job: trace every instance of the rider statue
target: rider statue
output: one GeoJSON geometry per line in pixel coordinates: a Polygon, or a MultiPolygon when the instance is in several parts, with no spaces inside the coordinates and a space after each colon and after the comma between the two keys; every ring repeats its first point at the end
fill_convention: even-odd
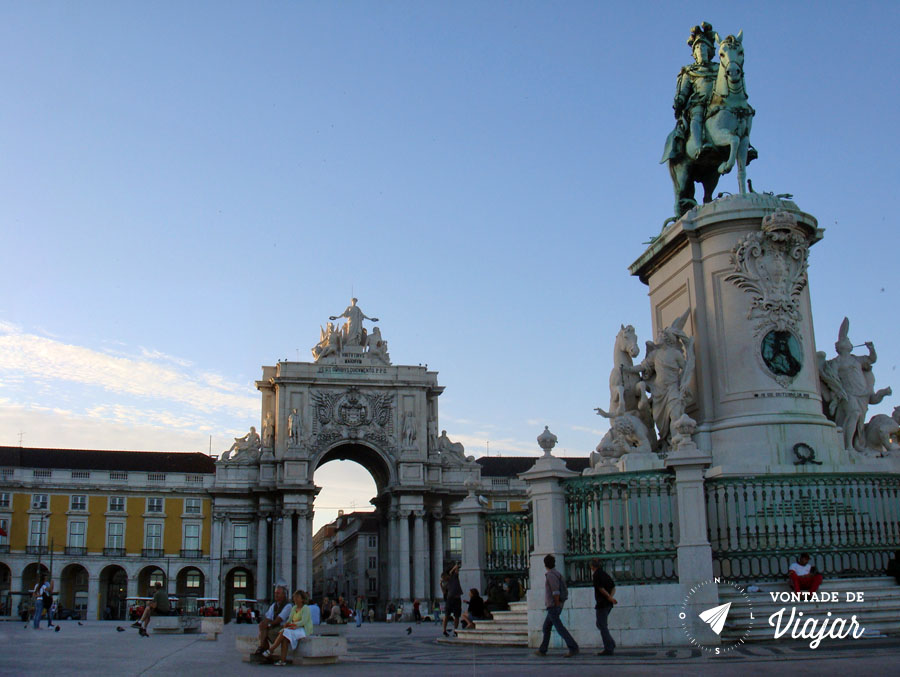
{"type": "Polygon", "coordinates": [[[692,28],[687,44],[691,47],[695,63],[681,69],[678,77],[677,90],[673,105],[677,122],[675,127],[683,141],[686,135],[685,153],[693,159],[697,159],[704,147],[703,131],[706,111],[712,94],[717,74],[718,64],[712,61],[715,50],[716,35],[709,23],[704,22],[700,25],[692,28]]]}

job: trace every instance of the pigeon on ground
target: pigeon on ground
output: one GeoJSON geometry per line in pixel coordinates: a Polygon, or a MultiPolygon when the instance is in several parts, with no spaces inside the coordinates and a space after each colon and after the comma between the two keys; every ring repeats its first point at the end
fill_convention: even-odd
{"type": "Polygon", "coordinates": [[[412,629],[411,627],[407,627],[406,632],[407,635],[410,635],[412,631],[412,629]]]}
{"type": "Polygon", "coordinates": [[[116,629],[117,632],[125,632],[125,628],[124,628],[121,626],[117,626],[116,629]]]}
{"type": "Polygon", "coordinates": [[[80,621],[79,621],[76,623],[80,626],[83,626],[83,623],[80,621]]]}
{"type": "Polygon", "coordinates": [[[61,629],[59,625],[56,625],[55,628],[55,632],[59,632],[60,630],[61,629]]]}

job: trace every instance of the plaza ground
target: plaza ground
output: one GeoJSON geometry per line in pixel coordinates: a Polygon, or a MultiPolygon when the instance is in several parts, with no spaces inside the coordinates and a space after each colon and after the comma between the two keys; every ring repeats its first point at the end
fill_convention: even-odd
{"type": "Polygon", "coordinates": [[[900,637],[836,641],[812,651],[802,641],[751,644],[726,656],[710,657],[692,649],[642,648],[622,648],[612,657],[601,657],[586,651],[574,658],[566,660],[558,649],[545,658],[536,657],[529,649],[439,645],[435,641],[440,634],[438,625],[379,624],[346,627],[350,655],[336,665],[298,668],[243,663],[235,647],[234,636],[253,632],[254,626],[229,624],[217,642],[201,640],[197,635],[154,635],[145,640],[123,622],[85,622],[81,627],[74,621],[61,622],[61,632],[26,630],[21,622],[0,622],[0,675],[214,675],[221,677],[291,672],[302,669],[305,673],[339,676],[382,675],[411,671],[417,675],[571,675],[598,674],[606,668],[625,675],[657,674],[764,675],[770,674],[815,675],[859,673],[894,674],[900,649],[900,637]],[[127,627],[125,632],[116,632],[116,626],[127,627]]]}

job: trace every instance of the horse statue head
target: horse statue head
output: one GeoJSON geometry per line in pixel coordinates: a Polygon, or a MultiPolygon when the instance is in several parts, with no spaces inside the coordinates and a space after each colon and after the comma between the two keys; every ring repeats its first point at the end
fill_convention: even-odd
{"type": "Polygon", "coordinates": [[[715,93],[724,96],[734,93],[744,93],[744,73],[743,69],[744,57],[744,51],[742,43],[742,30],[736,35],[729,35],[721,41],[717,33],[716,38],[719,43],[718,55],[719,59],[719,71],[715,93]]]}
{"type": "Polygon", "coordinates": [[[619,362],[618,355],[623,354],[631,358],[637,357],[640,351],[634,327],[631,325],[620,325],[620,330],[616,337],[614,347],[614,361],[619,362]]]}

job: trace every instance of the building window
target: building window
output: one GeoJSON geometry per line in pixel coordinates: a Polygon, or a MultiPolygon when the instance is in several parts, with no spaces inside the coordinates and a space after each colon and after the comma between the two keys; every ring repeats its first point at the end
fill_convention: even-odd
{"type": "Polygon", "coordinates": [[[120,522],[108,522],[107,543],[107,547],[120,549],[124,548],[124,523],[120,522]]]}
{"type": "Polygon", "coordinates": [[[238,571],[233,574],[233,589],[247,589],[247,574],[244,572],[238,571]]]}
{"type": "Polygon", "coordinates": [[[109,512],[125,512],[125,498],[121,496],[111,496],[109,499],[109,512]]]}
{"type": "Polygon", "coordinates": [[[368,578],[368,591],[373,593],[378,591],[377,590],[377,579],[375,578],[368,578]]]}
{"type": "Polygon", "coordinates": [[[184,502],[184,510],[185,514],[201,514],[201,500],[196,498],[187,498],[184,502]]]}
{"type": "Polygon", "coordinates": [[[503,501],[493,500],[492,505],[493,509],[499,511],[504,511],[504,512],[508,510],[508,501],[503,501]]]}
{"type": "Polygon", "coordinates": [[[70,501],[70,510],[75,511],[85,511],[87,508],[87,501],[85,495],[72,495],[70,501]]]}
{"type": "Polygon", "coordinates": [[[10,493],[5,493],[0,493],[0,508],[10,508],[10,493]]]}
{"type": "Polygon", "coordinates": [[[201,577],[199,573],[195,571],[187,573],[185,581],[186,583],[186,588],[190,590],[196,590],[200,588],[201,584],[201,577]]]}
{"type": "Polygon", "coordinates": [[[3,517],[0,521],[0,545],[9,545],[9,520],[3,517]]]}
{"type": "Polygon", "coordinates": [[[39,510],[47,510],[48,506],[48,494],[34,494],[32,497],[32,509],[39,510]]]}
{"type": "Polygon", "coordinates": [[[164,498],[154,498],[152,497],[147,499],[147,513],[163,513],[164,498]]]}
{"type": "Polygon", "coordinates": [[[233,550],[247,550],[248,542],[248,524],[233,524],[233,550]]]}
{"type": "Polygon", "coordinates": [[[368,536],[368,547],[371,548],[376,548],[377,546],[377,537],[372,535],[368,536]]]}
{"type": "Polygon", "coordinates": [[[164,575],[162,571],[157,569],[150,574],[149,580],[149,584],[151,591],[155,588],[157,584],[164,586],[165,584],[165,579],[164,575]]]}
{"type": "Polygon", "coordinates": [[[68,547],[74,547],[81,548],[85,547],[86,522],[82,521],[74,521],[69,523],[68,547]]]}
{"type": "Polygon", "coordinates": [[[149,523],[146,525],[145,548],[152,550],[162,550],[162,524],[154,523],[149,523]]]}
{"type": "Polygon", "coordinates": [[[186,524],[184,527],[184,550],[199,551],[200,549],[200,525],[194,524],[186,524]]]}
{"type": "Polygon", "coordinates": [[[461,533],[461,527],[458,525],[451,525],[449,528],[449,555],[452,560],[461,557],[462,548],[461,547],[462,538],[461,533]]]}
{"type": "Polygon", "coordinates": [[[368,559],[368,568],[371,569],[376,569],[377,567],[377,558],[371,555],[368,559]]]}

